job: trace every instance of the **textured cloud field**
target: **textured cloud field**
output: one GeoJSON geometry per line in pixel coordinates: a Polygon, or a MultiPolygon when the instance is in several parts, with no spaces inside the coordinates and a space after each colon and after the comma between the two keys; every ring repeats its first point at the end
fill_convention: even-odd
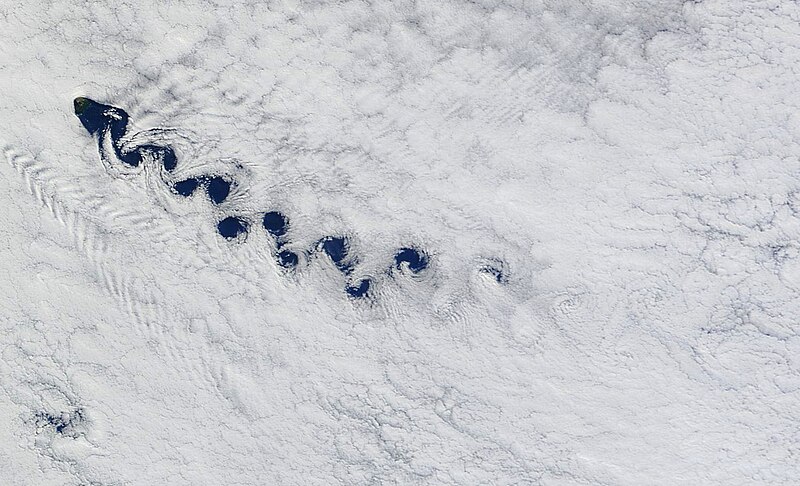
{"type": "Polygon", "coordinates": [[[0,485],[532,484],[553,485],[800,484],[800,144],[799,98],[800,6],[790,1],[592,1],[200,2],[81,4],[56,0],[0,5],[0,138],[7,163],[0,164],[2,234],[0,245],[0,485]],[[178,165],[167,171],[151,152],[137,167],[127,166],[94,139],[75,112],[79,96],[124,110],[131,117],[121,145],[154,144],[174,150],[178,165]],[[185,198],[172,189],[181,180],[213,176],[231,181],[230,194],[216,205],[199,189],[185,198]],[[349,271],[341,271],[319,243],[331,235],[347,238],[349,271]],[[272,210],[288,217],[287,234],[275,239],[260,222],[272,210]],[[227,216],[246,222],[247,232],[226,240],[216,227],[227,216]],[[401,248],[419,249],[427,269],[394,261],[401,248]],[[365,278],[372,282],[366,296],[354,297],[344,290],[365,278]],[[284,268],[276,256],[283,249],[299,256],[296,267],[284,268]]]}

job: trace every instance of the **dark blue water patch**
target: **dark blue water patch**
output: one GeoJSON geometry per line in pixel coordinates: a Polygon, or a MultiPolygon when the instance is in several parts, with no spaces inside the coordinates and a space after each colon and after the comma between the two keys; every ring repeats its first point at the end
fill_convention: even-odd
{"type": "Polygon", "coordinates": [[[184,197],[188,197],[192,195],[199,185],[200,184],[200,180],[196,178],[190,178],[183,181],[179,181],[172,186],[175,192],[184,197]]]}
{"type": "Polygon", "coordinates": [[[110,131],[111,139],[118,156],[121,155],[120,150],[121,146],[120,142],[122,138],[127,130],[128,120],[129,118],[127,113],[122,109],[114,107],[109,107],[109,109],[105,111],[106,116],[109,120],[108,124],[110,131]]]}
{"type": "Polygon", "coordinates": [[[171,147],[159,147],[160,153],[161,158],[164,169],[170,172],[174,170],[177,166],[177,159],[176,155],[174,151],[171,147]]]}
{"type": "Polygon", "coordinates": [[[358,282],[354,285],[348,285],[345,290],[347,294],[351,297],[356,298],[362,298],[368,295],[371,284],[371,279],[365,278],[358,282]]]}
{"type": "Polygon", "coordinates": [[[58,434],[72,437],[76,437],[82,433],[77,429],[83,425],[86,420],[84,411],[81,409],[76,409],[71,412],[65,413],[50,413],[42,411],[36,414],[36,418],[37,424],[41,427],[49,427],[55,430],[58,434]]]}
{"type": "Polygon", "coordinates": [[[228,197],[230,190],[231,182],[219,176],[209,177],[208,181],[207,192],[210,200],[215,204],[220,204],[228,197]]]}
{"type": "Polygon", "coordinates": [[[141,154],[136,150],[123,152],[121,141],[127,130],[129,115],[121,108],[103,104],[84,97],[74,98],[74,111],[84,127],[90,134],[97,137],[98,144],[102,144],[102,138],[107,131],[109,133],[115,155],[127,165],[137,167],[141,161],[141,154]]]}
{"type": "Polygon", "coordinates": [[[493,277],[496,282],[500,284],[504,284],[507,283],[508,279],[506,272],[504,272],[502,265],[488,264],[481,267],[480,271],[489,275],[493,277]]]}
{"type": "Polygon", "coordinates": [[[74,110],[75,114],[79,119],[86,130],[93,135],[97,135],[110,126],[111,118],[108,113],[115,108],[109,105],[105,105],[84,97],[79,97],[74,99],[74,110]]]}
{"type": "Polygon", "coordinates": [[[501,269],[490,266],[480,268],[482,272],[491,275],[497,283],[506,283],[507,281],[506,276],[501,269]]]}
{"type": "Polygon", "coordinates": [[[129,119],[128,113],[120,108],[96,102],[83,96],[74,99],[74,111],[86,130],[91,134],[101,137],[105,131],[109,132],[116,156],[124,163],[132,167],[137,167],[141,164],[144,153],[149,152],[156,158],[161,160],[164,168],[168,171],[173,171],[177,166],[177,157],[172,147],[147,144],[131,150],[123,151],[121,141],[127,130],[129,119]]]}
{"type": "Polygon", "coordinates": [[[287,250],[282,250],[277,255],[277,261],[282,267],[289,268],[295,267],[298,263],[299,259],[297,254],[291,251],[287,250]]]}
{"type": "Polygon", "coordinates": [[[126,152],[122,152],[117,151],[117,155],[123,163],[132,167],[138,167],[142,160],[142,155],[138,148],[131,151],[126,152]]]}
{"type": "Polygon", "coordinates": [[[238,237],[241,235],[246,235],[248,227],[248,223],[244,219],[231,216],[225,218],[218,222],[217,228],[220,235],[227,239],[233,239],[238,237]]]}
{"type": "Polygon", "coordinates": [[[87,131],[93,135],[101,135],[103,131],[109,130],[114,147],[119,153],[120,145],[120,141],[125,134],[129,118],[128,114],[120,108],[99,103],[84,97],[79,97],[74,99],[74,109],[75,113],[87,131]]]}
{"type": "Polygon", "coordinates": [[[353,263],[352,259],[348,258],[349,250],[349,243],[347,239],[343,237],[336,237],[331,236],[323,238],[318,245],[331,259],[336,266],[342,273],[349,274],[353,269],[353,263]]]}
{"type": "Polygon", "coordinates": [[[263,219],[263,225],[267,232],[276,238],[280,238],[287,232],[288,222],[287,218],[282,213],[274,211],[265,212],[263,219]]]}
{"type": "Polygon", "coordinates": [[[411,272],[417,273],[428,267],[428,259],[426,255],[418,250],[413,248],[401,248],[395,255],[395,267],[400,270],[405,263],[411,272]]]}
{"type": "Polygon", "coordinates": [[[177,165],[177,158],[174,151],[171,147],[146,144],[126,152],[118,153],[119,158],[126,164],[135,167],[141,163],[145,154],[149,154],[152,158],[162,161],[163,166],[167,171],[171,171],[175,169],[177,165]]]}

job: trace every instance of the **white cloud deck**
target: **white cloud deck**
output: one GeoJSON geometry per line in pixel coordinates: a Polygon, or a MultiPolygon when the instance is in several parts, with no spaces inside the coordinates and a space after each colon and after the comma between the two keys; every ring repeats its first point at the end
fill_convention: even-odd
{"type": "Polygon", "coordinates": [[[800,54],[800,6],[789,1],[489,2],[151,2],[82,5],[58,0],[0,7],[0,137],[8,164],[0,164],[2,233],[0,250],[0,483],[17,485],[450,484],[799,484],[800,362],[800,128],[797,68],[800,54]],[[233,183],[223,201],[180,197],[151,163],[111,170],[99,161],[96,145],[72,111],[79,95],[126,109],[135,133],[154,129],[176,154],[175,182],[210,173],[233,183]],[[331,234],[345,239],[357,259],[349,274],[311,250],[331,234]],[[215,224],[232,215],[258,226],[240,245],[220,237],[215,224]],[[260,225],[266,210],[288,215],[291,226],[284,245],[260,225]],[[373,299],[352,299],[345,290],[371,276],[373,299]],[[416,274],[413,253],[394,261],[403,248],[422,250],[428,268],[416,274]],[[297,268],[288,272],[276,258],[279,250],[297,252],[297,268]]]}

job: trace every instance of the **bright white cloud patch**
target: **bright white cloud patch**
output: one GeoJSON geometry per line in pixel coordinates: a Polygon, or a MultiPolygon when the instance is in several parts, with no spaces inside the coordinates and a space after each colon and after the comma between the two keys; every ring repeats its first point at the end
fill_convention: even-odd
{"type": "Polygon", "coordinates": [[[0,480],[19,485],[224,484],[797,484],[800,416],[800,207],[797,75],[800,8],[793,2],[686,1],[423,2],[225,2],[115,3],[30,2],[1,8],[0,134],[7,163],[0,165],[3,234],[0,238],[0,480]],[[77,96],[120,108],[131,118],[117,143],[108,134],[100,148],[74,112],[77,96]],[[227,240],[217,230],[224,218],[239,220],[246,230],[227,240]],[[185,198],[174,185],[193,179],[198,186],[185,198]],[[286,216],[285,229],[274,221],[264,226],[267,211],[286,216]],[[163,168],[166,147],[176,155],[175,169],[163,168]],[[370,283],[366,296],[351,295],[366,278],[370,283]],[[135,167],[119,157],[137,155],[135,167]]]}

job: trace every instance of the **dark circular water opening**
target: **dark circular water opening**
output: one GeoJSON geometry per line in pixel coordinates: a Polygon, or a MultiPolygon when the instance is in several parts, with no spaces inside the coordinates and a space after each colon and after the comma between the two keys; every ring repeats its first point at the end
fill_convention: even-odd
{"type": "Polygon", "coordinates": [[[350,297],[357,298],[361,298],[367,296],[371,285],[371,279],[365,278],[358,282],[354,285],[350,285],[345,288],[346,292],[350,297]]]}
{"type": "Polygon", "coordinates": [[[297,254],[291,251],[287,250],[283,250],[277,254],[277,259],[279,264],[284,267],[288,268],[296,266],[298,263],[299,259],[297,254]]]}
{"type": "Polygon", "coordinates": [[[277,238],[282,236],[287,232],[288,220],[282,213],[274,211],[265,212],[263,219],[263,226],[270,234],[277,238]]]}
{"type": "Polygon", "coordinates": [[[241,218],[230,216],[218,222],[217,228],[220,235],[227,239],[233,239],[239,236],[247,233],[248,223],[241,218]]]}
{"type": "Polygon", "coordinates": [[[215,204],[220,204],[228,197],[230,190],[231,182],[221,177],[216,176],[209,179],[207,190],[210,200],[215,204]]]}
{"type": "Polygon", "coordinates": [[[349,248],[349,241],[344,237],[339,237],[329,236],[322,239],[319,244],[320,248],[328,255],[339,270],[346,274],[351,272],[353,268],[353,262],[348,258],[349,248]]]}
{"type": "Polygon", "coordinates": [[[428,267],[428,259],[426,255],[418,250],[413,248],[401,248],[395,255],[395,265],[399,270],[403,264],[407,264],[408,268],[414,273],[418,273],[428,267]]]}
{"type": "Polygon", "coordinates": [[[173,185],[173,189],[180,195],[186,197],[191,196],[198,186],[199,186],[200,182],[197,178],[190,178],[183,181],[179,181],[173,185]]]}

